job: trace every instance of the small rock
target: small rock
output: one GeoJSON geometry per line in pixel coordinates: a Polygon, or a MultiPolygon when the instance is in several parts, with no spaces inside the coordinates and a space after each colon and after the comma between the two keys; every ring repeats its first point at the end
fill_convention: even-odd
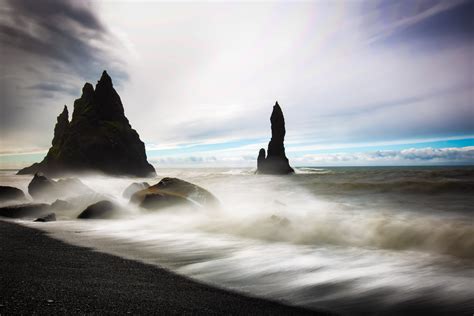
{"type": "Polygon", "coordinates": [[[72,205],[66,201],[58,199],[56,201],[51,204],[51,209],[58,211],[67,210],[72,208],[72,205]]]}
{"type": "Polygon", "coordinates": [[[143,190],[148,188],[151,186],[146,182],[144,182],[140,183],[137,182],[130,184],[124,191],[122,195],[123,197],[128,199],[135,193],[141,190],[143,190]]]}
{"type": "Polygon", "coordinates": [[[107,200],[103,200],[89,206],[77,217],[80,219],[106,219],[120,216],[120,208],[115,204],[107,200]]]}
{"type": "Polygon", "coordinates": [[[272,215],[270,218],[270,220],[274,223],[279,225],[283,227],[287,227],[291,222],[285,217],[281,217],[276,215],[272,215]]]}
{"type": "Polygon", "coordinates": [[[49,213],[51,214],[47,214],[47,215],[36,219],[34,222],[49,222],[56,221],[56,217],[55,213],[49,213]]]}

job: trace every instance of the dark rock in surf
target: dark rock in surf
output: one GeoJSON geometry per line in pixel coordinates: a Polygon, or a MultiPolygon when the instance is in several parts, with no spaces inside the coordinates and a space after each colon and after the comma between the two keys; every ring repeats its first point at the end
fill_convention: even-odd
{"type": "Polygon", "coordinates": [[[286,227],[290,225],[291,222],[285,217],[277,216],[278,215],[273,215],[270,217],[270,221],[273,223],[282,227],[286,227]]]}
{"type": "Polygon", "coordinates": [[[56,217],[55,213],[50,213],[42,217],[37,218],[34,222],[49,222],[56,221],[56,217]]]}
{"type": "Polygon", "coordinates": [[[81,182],[80,180],[72,178],[66,179],[61,179],[57,181],[52,180],[41,174],[36,173],[31,181],[28,186],[28,191],[31,196],[36,199],[46,199],[50,200],[59,198],[63,197],[67,195],[77,195],[81,194],[90,193],[92,190],[81,182]]]}
{"type": "Polygon", "coordinates": [[[122,195],[123,197],[128,199],[135,193],[142,190],[149,188],[151,186],[146,182],[142,182],[140,183],[136,182],[131,184],[124,190],[124,191],[122,195]]]}
{"type": "Polygon", "coordinates": [[[30,182],[28,186],[28,191],[30,195],[34,198],[41,198],[45,196],[47,194],[57,194],[56,189],[56,183],[52,180],[41,174],[37,173],[36,173],[33,178],[30,182]]]}
{"type": "Polygon", "coordinates": [[[285,133],[286,135],[284,116],[278,102],[276,102],[273,108],[270,120],[271,122],[272,137],[268,145],[268,151],[266,156],[265,149],[260,149],[257,161],[257,173],[262,174],[287,174],[294,173],[294,169],[290,167],[289,162],[285,154],[284,141],[285,133]]]}
{"type": "Polygon", "coordinates": [[[25,199],[25,195],[22,190],[19,189],[14,187],[8,186],[0,186],[0,202],[11,201],[17,200],[21,200],[25,199]]]}
{"type": "Polygon", "coordinates": [[[31,204],[25,204],[17,205],[2,207],[0,209],[0,216],[11,218],[34,218],[42,216],[47,214],[50,209],[50,205],[46,204],[35,204],[29,203],[31,204]]]}
{"type": "Polygon", "coordinates": [[[65,106],[62,113],[58,116],[51,147],[43,161],[32,165],[19,171],[18,174],[33,174],[41,172],[49,176],[53,176],[81,172],[97,172],[115,175],[146,176],[155,174],[154,168],[147,161],[144,144],[140,139],[138,134],[131,126],[124,113],[124,109],[120,98],[113,86],[112,81],[108,74],[104,71],[94,90],[93,86],[89,83],[85,84],[82,91],[82,96],[74,102],[74,109],[71,121],[69,123],[67,106],[65,106]]]}
{"type": "Polygon", "coordinates": [[[73,209],[73,206],[68,202],[63,200],[57,199],[56,201],[51,204],[51,209],[55,210],[56,211],[60,211],[73,209]]]}
{"type": "Polygon", "coordinates": [[[183,180],[176,178],[167,178],[162,179],[158,184],[149,187],[149,188],[139,191],[132,195],[131,202],[137,204],[142,208],[155,210],[171,206],[181,205],[185,205],[203,207],[216,207],[219,203],[217,198],[208,191],[201,187],[183,180]]]}
{"type": "Polygon", "coordinates": [[[121,214],[121,208],[114,203],[106,200],[103,200],[89,206],[77,217],[80,219],[107,219],[119,217],[121,214]]]}

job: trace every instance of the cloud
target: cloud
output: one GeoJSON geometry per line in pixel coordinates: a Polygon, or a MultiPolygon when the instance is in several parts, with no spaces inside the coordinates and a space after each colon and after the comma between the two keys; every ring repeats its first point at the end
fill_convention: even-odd
{"type": "MultiPolygon", "coordinates": [[[[104,63],[108,64],[107,60],[108,56],[100,46],[100,41],[107,41],[109,34],[106,28],[99,19],[88,2],[51,0],[43,1],[11,0],[6,2],[6,7],[2,11],[0,27],[0,41],[6,50],[28,55],[34,63],[30,64],[30,68],[40,66],[47,62],[51,62],[54,69],[63,71],[67,69],[73,71],[78,75],[85,78],[98,71],[94,67],[104,63]]],[[[6,52],[7,56],[13,63],[24,56],[20,56],[6,52]]]]}
{"type": "Polygon", "coordinates": [[[439,40],[447,36],[461,37],[465,38],[470,36],[474,31],[472,27],[472,14],[473,6],[472,1],[466,0],[427,0],[417,1],[416,4],[409,0],[404,0],[393,2],[378,2],[378,9],[373,11],[373,16],[369,19],[370,23],[376,23],[380,26],[374,29],[369,41],[372,43],[394,43],[405,40],[410,39],[417,41],[428,41],[439,40]]]}
{"type": "Polygon", "coordinates": [[[474,164],[474,146],[468,146],[459,148],[413,148],[401,150],[383,150],[367,152],[349,153],[315,154],[309,154],[292,159],[296,163],[300,165],[309,164],[338,165],[381,165],[385,164],[394,165],[400,164],[402,165],[431,163],[432,164],[474,164]]]}
{"type": "MultiPolygon", "coordinates": [[[[276,99],[282,106],[287,126],[286,145],[290,151],[295,143],[304,148],[313,144],[323,145],[397,142],[401,140],[458,137],[474,134],[472,98],[472,38],[457,35],[471,29],[464,21],[470,1],[403,1],[362,1],[270,2],[250,3],[246,2],[170,3],[154,2],[14,1],[7,1],[0,12],[0,30],[2,69],[0,77],[2,150],[37,147],[48,148],[57,115],[64,104],[71,105],[85,80],[95,81],[103,68],[111,68],[113,83],[127,82],[118,88],[128,118],[144,142],[157,149],[193,147],[189,145],[247,141],[245,147],[233,150],[232,159],[241,159],[241,155],[257,155],[259,147],[265,147],[270,139],[270,113],[276,99]],[[437,36],[433,37],[422,30],[434,23],[437,36]],[[419,47],[429,39],[433,47],[419,47]]],[[[213,155],[222,161],[221,146],[201,146],[199,154],[187,149],[186,155],[199,157],[213,155]]],[[[170,151],[156,150],[157,155],[167,157],[170,151]]]]}
{"type": "Polygon", "coordinates": [[[55,118],[64,104],[71,104],[73,100],[81,95],[81,89],[85,81],[96,81],[104,68],[114,75],[114,82],[119,84],[128,78],[124,62],[114,51],[119,49],[121,45],[100,18],[95,7],[88,1],[58,0],[33,1],[27,0],[7,0],[1,2],[0,13],[0,56],[2,60],[0,71],[0,90],[1,100],[0,130],[2,134],[2,150],[10,150],[17,147],[45,146],[49,145],[55,118]]]}
{"type": "MultiPolygon", "coordinates": [[[[435,148],[430,147],[422,148],[411,148],[400,150],[380,150],[356,152],[350,152],[328,153],[297,155],[290,154],[290,163],[294,166],[308,166],[312,165],[323,166],[344,166],[359,165],[363,166],[380,165],[418,165],[429,164],[433,165],[440,164],[446,165],[465,164],[474,164],[474,146],[467,146],[465,147],[435,148]]],[[[180,153],[173,155],[166,155],[150,158],[150,162],[160,167],[191,166],[202,166],[211,167],[221,166],[256,167],[256,154],[249,154],[244,150],[232,151],[234,150],[223,150],[225,151],[199,152],[190,155],[185,153],[180,153]]]]}
{"type": "Polygon", "coordinates": [[[49,83],[39,83],[33,85],[27,88],[34,90],[37,90],[45,92],[58,92],[70,95],[71,96],[77,96],[78,92],[76,87],[55,83],[57,84],[49,83]]]}

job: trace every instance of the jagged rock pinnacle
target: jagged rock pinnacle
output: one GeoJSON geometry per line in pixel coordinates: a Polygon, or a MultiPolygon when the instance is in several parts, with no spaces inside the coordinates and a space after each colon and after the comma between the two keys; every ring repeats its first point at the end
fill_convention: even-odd
{"type": "Polygon", "coordinates": [[[111,87],[113,86],[112,80],[111,78],[106,71],[107,70],[104,70],[101,77],[98,82],[97,86],[102,86],[100,85],[111,87]]]}
{"type": "Polygon", "coordinates": [[[80,98],[85,98],[90,99],[91,97],[94,93],[94,89],[91,83],[86,82],[82,90],[82,97],[80,98]]]}
{"type": "Polygon", "coordinates": [[[146,176],[155,174],[154,168],[147,161],[144,143],[140,139],[138,134],[130,125],[125,115],[122,103],[119,96],[113,87],[111,77],[104,71],[94,90],[93,86],[89,83],[85,84],[82,90],[82,96],[74,102],[74,108],[71,123],[68,119],[68,110],[66,106],[57,119],[52,145],[43,161],[18,171],[19,174],[33,174],[40,172],[50,176],[55,176],[70,173],[95,171],[107,174],[138,176],[146,176]]]}
{"type": "Polygon", "coordinates": [[[284,174],[293,173],[294,171],[290,166],[285,153],[284,142],[284,138],[286,134],[284,116],[280,106],[277,101],[273,108],[270,120],[271,124],[272,137],[268,145],[267,155],[265,158],[265,150],[262,148],[259,153],[257,161],[257,172],[265,174],[284,174]]]}
{"type": "Polygon", "coordinates": [[[96,103],[100,105],[97,109],[102,119],[107,120],[113,120],[122,121],[128,124],[128,121],[124,114],[124,109],[120,97],[116,91],[113,87],[112,80],[105,70],[104,70],[101,77],[96,86],[95,93],[96,103]]]}
{"type": "Polygon", "coordinates": [[[69,129],[69,116],[67,106],[65,105],[62,112],[57,118],[57,122],[54,129],[54,136],[52,142],[52,146],[59,146],[64,137],[67,133],[69,129]]]}

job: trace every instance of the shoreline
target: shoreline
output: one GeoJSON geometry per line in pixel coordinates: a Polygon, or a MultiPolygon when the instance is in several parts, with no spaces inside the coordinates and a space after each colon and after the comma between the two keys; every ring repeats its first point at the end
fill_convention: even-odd
{"type": "Polygon", "coordinates": [[[2,272],[0,276],[1,291],[0,302],[0,314],[84,314],[158,314],[273,314],[323,315],[329,312],[315,311],[258,298],[247,296],[230,291],[211,287],[155,266],[102,253],[83,247],[70,245],[48,236],[45,232],[8,221],[0,220],[0,245],[1,253],[0,268],[2,272]]]}

